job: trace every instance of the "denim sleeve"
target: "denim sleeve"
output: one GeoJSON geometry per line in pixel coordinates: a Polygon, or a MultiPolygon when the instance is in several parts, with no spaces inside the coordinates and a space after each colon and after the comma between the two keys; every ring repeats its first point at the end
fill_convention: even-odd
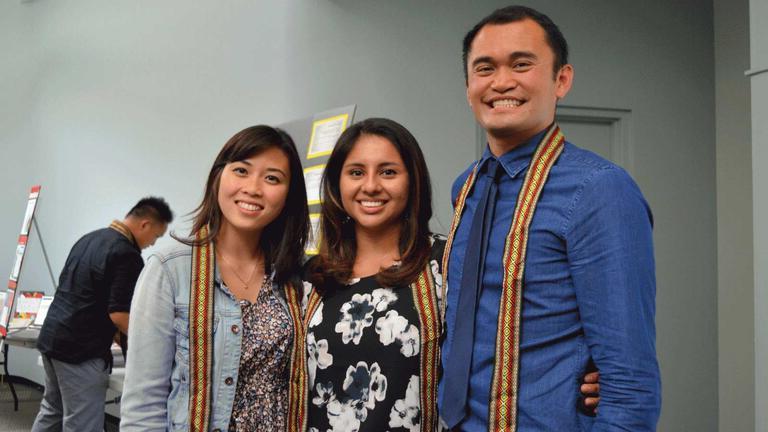
{"type": "Polygon", "coordinates": [[[174,300],[172,280],[160,259],[156,256],[151,256],[139,277],[131,307],[129,330],[129,345],[127,357],[125,378],[121,403],[121,431],[164,431],[168,429],[167,404],[170,391],[172,367],[176,348],[174,326],[174,300]]]}
{"type": "Polygon", "coordinates": [[[590,354],[600,372],[600,402],[597,416],[592,431],[655,431],[660,412],[661,398],[660,377],[655,348],[655,275],[653,249],[651,212],[638,187],[625,171],[615,167],[595,171],[585,182],[571,207],[569,222],[565,229],[569,263],[577,296],[578,305],[590,354]]]}

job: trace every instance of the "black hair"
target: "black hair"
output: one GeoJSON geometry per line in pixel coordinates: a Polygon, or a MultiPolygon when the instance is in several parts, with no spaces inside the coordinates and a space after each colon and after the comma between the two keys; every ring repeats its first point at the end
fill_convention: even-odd
{"type": "Polygon", "coordinates": [[[270,265],[275,272],[275,283],[282,284],[287,282],[297,275],[304,252],[304,247],[309,235],[309,216],[305,185],[300,158],[292,138],[283,130],[264,125],[258,125],[249,127],[237,133],[227,141],[215,159],[208,176],[202,202],[193,212],[193,225],[189,239],[173,236],[177,240],[189,245],[198,245],[214,241],[221,229],[222,213],[218,203],[218,192],[220,179],[225,166],[229,163],[242,161],[257,155],[272,147],[282,151],[288,159],[290,168],[290,182],[285,204],[279,216],[264,228],[259,242],[265,257],[265,266],[270,265]],[[202,228],[208,226],[208,235],[201,239],[194,239],[195,234],[202,228]]]}
{"type": "Polygon", "coordinates": [[[518,5],[514,5],[498,9],[478,22],[465,36],[463,40],[463,48],[462,57],[465,82],[468,82],[468,57],[471,50],[471,46],[475,38],[481,29],[487,25],[498,25],[522,21],[526,19],[530,19],[534,21],[542,27],[546,34],[547,42],[554,54],[555,58],[553,71],[555,75],[564,65],[568,64],[568,45],[566,40],[557,25],[546,15],[534,9],[527,7],[518,5]]]}
{"type": "Polygon", "coordinates": [[[140,199],[130,210],[126,215],[126,217],[132,216],[139,218],[151,218],[158,222],[168,224],[173,221],[173,214],[167,202],[162,197],[156,197],[151,196],[140,199]]]}
{"type": "Polygon", "coordinates": [[[382,118],[369,118],[351,126],[340,136],[328,161],[322,179],[322,190],[324,199],[321,206],[320,237],[320,252],[309,270],[313,282],[319,287],[333,281],[344,284],[350,277],[356,256],[356,242],[354,228],[354,221],[350,221],[342,203],[340,187],[341,172],[347,157],[362,136],[371,135],[384,138],[394,146],[400,155],[408,173],[408,203],[401,216],[402,226],[399,242],[401,265],[385,269],[377,275],[377,280],[386,286],[407,285],[413,282],[428,261],[431,247],[429,225],[432,214],[432,195],[430,178],[425,159],[416,139],[406,128],[393,120],[382,118]]]}

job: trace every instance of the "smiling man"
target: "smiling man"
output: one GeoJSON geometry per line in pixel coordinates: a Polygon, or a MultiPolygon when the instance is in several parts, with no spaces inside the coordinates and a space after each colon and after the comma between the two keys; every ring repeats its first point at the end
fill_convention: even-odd
{"type": "Polygon", "coordinates": [[[446,249],[446,338],[442,350],[444,374],[440,384],[439,407],[444,424],[453,430],[554,431],[655,430],[660,408],[660,381],[655,349],[655,284],[651,212],[637,185],[622,168],[566,141],[555,121],[556,103],[569,92],[575,71],[568,61],[568,46],[558,27],[545,15],[520,5],[499,9],[479,22],[465,37],[463,47],[468,102],[479,124],[486,130],[488,145],[482,157],[457,178],[452,191],[455,213],[446,249]],[[579,378],[596,367],[600,372],[600,406],[596,417],[579,409],[579,378]]]}

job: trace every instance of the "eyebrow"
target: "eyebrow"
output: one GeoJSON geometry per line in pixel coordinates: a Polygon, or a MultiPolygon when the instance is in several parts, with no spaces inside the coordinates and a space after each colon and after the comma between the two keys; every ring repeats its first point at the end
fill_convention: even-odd
{"type": "MultiPolygon", "coordinates": [[[[514,51],[508,55],[509,60],[516,60],[522,58],[538,59],[535,53],[528,51],[514,51]]],[[[481,56],[474,59],[471,64],[474,68],[477,64],[488,63],[494,63],[493,57],[489,56],[481,56]]]]}
{"type": "MultiPolygon", "coordinates": [[[[358,162],[348,162],[350,163],[346,163],[342,166],[345,168],[350,167],[364,167],[365,165],[364,163],[358,162]]],[[[400,165],[399,163],[390,161],[389,161],[378,164],[377,167],[393,166],[397,166],[400,165]]]]}
{"type": "Polygon", "coordinates": [[[267,172],[276,172],[281,174],[286,177],[287,177],[287,174],[285,172],[278,168],[271,168],[271,167],[266,169],[267,172]]]}
{"type": "MultiPolygon", "coordinates": [[[[268,167],[265,171],[272,172],[277,172],[287,177],[287,174],[283,171],[281,169],[272,167],[268,167]]],[[[250,167],[254,166],[249,161],[244,159],[245,160],[235,161],[237,163],[242,163],[250,167]]]]}

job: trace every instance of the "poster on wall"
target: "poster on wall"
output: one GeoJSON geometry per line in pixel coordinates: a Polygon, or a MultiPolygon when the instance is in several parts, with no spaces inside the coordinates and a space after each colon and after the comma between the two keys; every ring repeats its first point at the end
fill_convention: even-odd
{"type": "Polygon", "coordinates": [[[307,159],[311,159],[331,154],[337,140],[348,125],[349,117],[349,113],[344,113],[336,116],[315,120],[312,125],[312,130],[308,147],[307,155],[307,159]]]}
{"type": "Polygon", "coordinates": [[[310,232],[311,234],[309,243],[306,247],[305,252],[309,255],[315,255],[319,253],[319,238],[320,232],[319,228],[320,214],[318,213],[309,213],[310,225],[310,232]]]}
{"type": "Polygon", "coordinates": [[[287,132],[293,139],[304,167],[324,162],[330,154],[339,135],[353,123],[356,109],[355,104],[320,111],[306,117],[293,119],[276,125],[287,132]]]}
{"type": "MultiPolygon", "coordinates": [[[[277,125],[278,127],[286,131],[294,140],[304,168],[304,175],[307,192],[307,200],[312,218],[313,232],[318,233],[316,226],[319,222],[320,206],[322,202],[321,181],[328,159],[340,135],[353,123],[356,109],[356,104],[316,112],[313,116],[297,119],[277,125]]],[[[305,246],[305,250],[308,255],[317,254],[317,236],[315,241],[305,246]]]]}
{"type": "Polygon", "coordinates": [[[325,168],[325,164],[304,168],[304,177],[306,186],[308,205],[321,204],[321,186],[322,176],[325,168]]]}

